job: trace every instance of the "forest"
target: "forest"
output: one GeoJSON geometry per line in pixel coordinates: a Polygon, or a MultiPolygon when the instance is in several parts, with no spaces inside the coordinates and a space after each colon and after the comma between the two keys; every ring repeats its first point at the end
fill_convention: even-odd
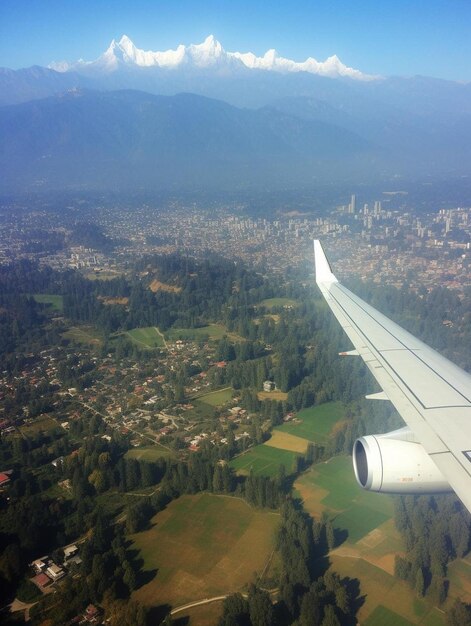
{"type": "MultiPolygon", "coordinates": [[[[29,419],[60,412],[68,406],[56,383],[30,386],[21,380],[21,373],[47,347],[57,359],[59,384],[82,390],[100,381],[99,360],[110,355],[119,366],[125,358],[143,367],[148,353],[125,339],[125,330],[156,325],[161,331],[202,328],[217,322],[228,331],[217,341],[215,358],[226,366],[208,368],[208,377],[214,389],[229,386],[240,395],[240,405],[249,415],[248,431],[253,445],[262,443],[288,412],[335,400],[345,404],[346,419],[327,443],[310,445],[305,455],[299,455],[293,467],[280,466],[277,476],[237,475],[227,462],[242,450],[229,427],[225,444],[204,443],[192,456],[178,454],[153,462],[128,458],[131,436],[110,428],[98,415],[83,410],[66,432],[60,428],[20,435],[1,435],[0,467],[14,470],[8,491],[0,495],[0,568],[2,601],[9,601],[21,588],[24,598],[27,566],[41,551],[60,555],[63,546],[86,536],[77,577],[67,577],[52,599],[44,595],[32,609],[33,624],[40,624],[46,611],[52,625],[68,623],[87,603],[99,604],[117,625],[155,623],[155,616],[129,598],[142,581],[141,564],[129,550],[128,535],[147,528],[152,517],[181,495],[205,492],[243,497],[251,506],[279,510],[282,518],[276,541],[282,564],[276,603],[267,590],[251,585],[245,595],[230,595],[224,602],[220,624],[273,624],[330,625],[355,623],[361,591],[357,580],[345,580],[328,570],[328,553],[339,539],[331,519],[312,519],[292,493],[293,479],[310,466],[338,454],[350,454],[354,438],[364,434],[384,432],[400,425],[400,419],[387,402],[375,407],[361,398],[374,390],[372,378],[358,360],[338,359],[338,352],[349,348],[338,326],[312,287],[295,277],[272,278],[255,273],[243,265],[210,256],[203,261],[177,255],[143,258],[121,277],[107,281],[89,280],[75,270],[60,272],[24,261],[0,268],[0,354],[6,379],[14,381],[14,392],[1,394],[3,414],[13,420],[27,409],[29,419]],[[78,357],[64,331],[71,325],[92,325],[100,339],[94,347],[83,349],[87,356],[78,357]],[[125,504],[120,523],[102,504],[110,496],[158,486],[154,495],[125,504]],[[63,311],[55,313],[33,298],[37,293],[63,296],[63,311]],[[284,400],[260,400],[257,393],[267,379],[286,395],[284,400]],[[294,300],[295,306],[265,306],[263,301],[277,296],[294,300]],[[69,497],[57,497],[54,486],[67,480],[69,497]],[[112,306],[105,304],[107,298],[125,299],[125,304],[112,306]],[[155,279],[169,288],[153,291],[150,287],[155,279]]],[[[412,586],[416,593],[441,605],[448,595],[447,564],[467,554],[470,546],[470,516],[453,496],[432,498],[396,498],[395,524],[403,536],[408,556],[396,558],[395,575],[412,586]]],[[[464,367],[470,367],[468,349],[471,327],[469,302],[444,289],[416,293],[387,287],[371,288],[357,284],[353,288],[380,309],[464,367]]],[[[174,386],[170,400],[184,401],[190,378],[201,372],[201,365],[177,365],[168,378],[174,386]]],[[[471,623],[469,606],[457,603],[449,616],[451,625],[468,616],[461,624],[471,623]]],[[[183,441],[177,437],[168,441],[178,453],[183,441]]]]}

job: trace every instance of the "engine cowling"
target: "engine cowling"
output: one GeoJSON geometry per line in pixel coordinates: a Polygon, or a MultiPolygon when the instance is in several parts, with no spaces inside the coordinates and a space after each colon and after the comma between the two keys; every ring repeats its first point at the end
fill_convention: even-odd
{"type": "Polygon", "coordinates": [[[413,434],[407,429],[402,429],[383,435],[372,435],[361,437],[355,441],[353,449],[353,463],[356,479],[360,486],[365,489],[378,492],[408,494],[439,493],[452,491],[451,487],[420,443],[412,440],[413,434]]]}

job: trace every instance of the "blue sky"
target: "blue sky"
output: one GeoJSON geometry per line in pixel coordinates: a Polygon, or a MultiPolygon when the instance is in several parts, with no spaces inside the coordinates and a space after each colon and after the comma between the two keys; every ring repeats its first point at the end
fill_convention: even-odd
{"type": "Polygon", "coordinates": [[[368,73],[388,75],[409,75],[420,74],[458,80],[471,81],[471,0],[369,0],[289,1],[231,0],[208,1],[168,0],[5,0],[0,0],[0,66],[16,68],[62,60],[94,59],[104,51],[112,39],[127,34],[139,48],[159,50],[175,47],[180,43],[199,43],[209,34],[214,34],[227,50],[251,51],[260,54],[273,47],[282,55],[300,61],[311,55],[320,61],[336,53],[344,63],[368,73]]]}

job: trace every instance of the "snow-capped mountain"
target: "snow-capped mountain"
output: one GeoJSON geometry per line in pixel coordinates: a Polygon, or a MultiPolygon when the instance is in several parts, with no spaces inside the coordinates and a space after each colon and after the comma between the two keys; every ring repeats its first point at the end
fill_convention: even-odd
{"type": "Polygon", "coordinates": [[[301,72],[334,78],[341,77],[364,81],[370,81],[380,78],[347,66],[335,55],[329,57],[324,61],[318,61],[312,57],[300,62],[279,56],[273,48],[260,57],[251,52],[228,52],[211,34],[201,44],[179,45],[176,49],[163,51],[145,51],[136,47],[128,36],[123,35],[119,41],[113,39],[107,50],[97,59],[93,61],[80,60],[75,63],[55,62],[48,67],[60,72],[74,70],[81,72],[88,70],[113,72],[124,66],[146,68],[154,67],[172,70],[184,67],[234,69],[240,68],[269,71],[284,73],[301,72]]]}

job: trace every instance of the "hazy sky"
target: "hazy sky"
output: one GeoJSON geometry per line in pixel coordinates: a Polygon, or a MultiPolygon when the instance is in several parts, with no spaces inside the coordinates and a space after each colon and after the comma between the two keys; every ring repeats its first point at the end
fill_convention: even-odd
{"type": "Polygon", "coordinates": [[[389,75],[409,75],[420,74],[459,80],[471,80],[471,0],[293,0],[289,1],[233,0],[206,1],[170,0],[0,0],[0,66],[16,68],[62,60],[94,59],[106,49],[112,39],[127,34],[139,48],[157,50],[173,48],[180,43],[200,43],[208,34],[213,34],[227,50],[263,54],[268,48],[276,48],[279,54],[300,61],[309,56],[322,60],[336,53],[344,63],[367,73],[389,75]]]}

